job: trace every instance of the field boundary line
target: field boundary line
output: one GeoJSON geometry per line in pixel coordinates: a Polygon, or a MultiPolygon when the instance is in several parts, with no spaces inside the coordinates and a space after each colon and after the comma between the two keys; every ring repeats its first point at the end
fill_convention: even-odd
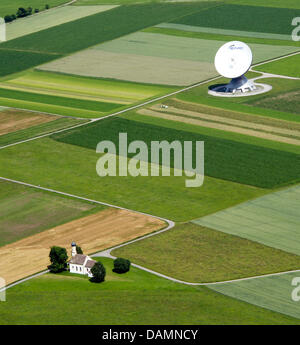
{"type": "MultiPolygon", "coordinates": [[[[79,127],[84,126],[92,122],[100,121],[110,117],[116,116],[141,107],[175,95],[205,84],[218,79],[222,78],[222,76],[217,76],[197,83],[172,92],[149,100],[119,111],[112,113],[102,117],[98,118],[86,119],[90,121],[74,126],[65,128],[61,130],[51,132],[24,140],[7,145],[0,147],[0,150],[5,148],[24,143],[49,136],[53,134],[60,133],[72,129],[79,127]]],[[[275,61],[289,57],[295,55],[300,54],[300,51],[292,53],[283,56],[272,59],[253,65],[250,69],[250,71],[263,74],[265,72],[256,71],[252,70],[252,68],[266,63],[275,61]]],[[[263,76],[261,76],[252,79],[256,79],[263,76]]],[[[25,108],[20,110],[26,110],[25,108]]]]}
{"type": "MultiPolygon", "coordinates": [[[[162,229],[121,244],[105,250],[90,254],[91,257],[107,257],[112,259],[116,259],[116,256],[111,255],[111,251],[119,248],[145,239],[159,234],[167,231],[171,229],[175,226],[175,222],[171,220],[161,217],[142,212],[111,204],[87,198],[64,192],[59,191],[49,188],[38,186],[24,182],[11,179],[3,177],[0,177],[0,181],[1,180],[18,184],[33,188],[74,198],[114,208],[128,211],[159,219],[167,223],[166,227],[162,229]]],[[[261,278],[271,276],[276,276],[285,274],[292,273],[300,272],[300,269],[296,270],[273,273],[268,274],[249,277],[230,280],[206,283],[194,283],[180,280],[163,274],[139,265],[132,263],[132,266],[152,274],[174,282],[186,285],[195,286],[206,286],[229,283],[248,280],[261,278]]],[[[4,288],[0,289],[0,292],[17,285],[23,282],[41,275],[45,274],[49,272],[49,269],[41,272],[37,273],[10,284],[4,288]]]]}
{"type": "MultiPolygon", "coordinates": [[[[300,54],[300,50],[298,51],[285,55],[262,62],[255,64],[252,66],[251,66],[250,70],[254,67],[258,67],[258,66],[272,62],[273,62],[289,57],[300,54]]],[[[263,72],[258,71],[261,73],[263,72]]]]}
{"type": "MultiPolygon", "coordinates": [[[[87,118],[88,122],[74,126],[62,129],[62,130],[55,131],[34,137],[24,140],[10,144],[0,147],[0,150],[8,147],[13,146],[31,141],[52,135],[53,134],[60,133],[68,130],[87,125],[89,123],[103,120],[110,117],[116,116],[129,111],[136,109],[155,102],[185,91],[189,90],[196,87],[215,80],[221,78],[221,76],[217,76],[207,80],[191,85],[179,90],[174,91],[165,95],[157,97],[130,107],[113,113],[107,115],[102,117],[96,118],[87,118]]],[[[27,109],[19,109],[24,111],[27,109]]]]}

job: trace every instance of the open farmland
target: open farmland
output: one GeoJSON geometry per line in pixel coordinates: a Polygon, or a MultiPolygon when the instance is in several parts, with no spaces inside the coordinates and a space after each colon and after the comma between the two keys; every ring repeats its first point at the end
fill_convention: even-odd
{"type": "MultiPolygon", "coordinates": [[[[208,84],[199,86],[177,95],[176,98],[183,101],[203,105],[207,105],[222,109],[248,114],[252,114],[261,117],[270,117],[270,118],[293,122],[300,122],[300,117],[298,116],[299,110],[297,106],[297,101],[292,103],[292,100],[286,101],[282,95],[297,91],[300,86],[300,80],[295,80],[275,78],[263,78],[256,81],[259,82],[268,84],[272,86],[272,90],[267,93],[248,97],[237,97],[231,98],[215,97],[208,94],[207,91],[208,84]],[[275,102],[270,100],[275,98],[275,102]]],[[[217,84],[221,84],[229,80],[225,78],[223,78],[218,80],[217,84]]],[[[252,78],[251,74],[248,78],[252,78]]],[[[213,82],[209,84],[210,85],[214,84],[213,82]]]]}
{"type": "Polygon", "coordinates": [[[294,273],[288,273],[276,276],[265,277],[237,282],[213,285],[207,286],[211,289],[222,294],[260,307],[300,319],[300,309],[298,304],[291,299],[291,294],[294,287],[291,285],[293,278],[299,277],[299,272],[294,273]]]}
{"type": "MultiPolygon", "coordinates": [[[[0,12],[0,16],[3,17],[8,14],[12,14],[16,12],[19,7],[29,5],[27,1],[28,0],[1,0],[0,12]]],[[[58,6],[68,2],[67,0],[30,0],[30,4],[33,8],[37,8],[41,10],[45,8],[46,3],[51,7],[58,6]]]]}
{"type": "Polygon", "coordinates": [[[169,109],[161,108],[161,105],[157,105],[153,106],[148,109],[142,109],[138,111],[138,114],[186,123],[204,127],[227,131],[256,137],[296,145],[300,145],[300,126],[296,129],[282,128],[266,124],[248,122],[243,119],[238,119],[240,120],[205,113],[201,113],[197,111],[189,110],[183,110],[192,106],[192,103],[181,103],[172,101],[176,105],[167,108],[169,109]],[[180,108],[175,107],[179,104],[181,104],[180,108]]]}
{"type": "Polygon", "coordinates": [[[24,129],[34,126],[53,121],[57,120],[59,118],[56,116],[54,116],[36,113],[16,110],[10,109],[3,109],[0,113],[0,139],[4,135],[8,133],[13,132],[24,129]]]}
{"type": "MultiPolygon", "coordinates": [[[[49,248],[55,245],[69,248],[72,241],[76,241],[82,248],[86,254],[95,252],[102,249],[124,242],[164,227],[165,223],[159,219],[123,210],[108,209],[49,229],[34,235],[4,246],[0,248],[0,268],[1,274],[8,284],[40,271],[45,270],[49,264],[49,248]]],[[[100,206],[98,209],[104,208],[100,206]]]]}
{"type": "Polygon", "coordinates": [[[264,64],[260,66],[255,67],[255,70],[270,73],[300,78],[300,73],[299,69],[300,63],[300,52],[299,54],[282,59],[272,62],[264,64]]]}
{"type": "MultiPolygon", "coordinates": [[[[124,80],[146,83],[174,85],[188,85],[217,76],[213,62],[215,53],[223,43],[222,41],[175,36],[148,32],[137,32],[99,45],[67,57],[53,61],[40,67],[41,70],[46,70],[65,73],[124,80]]],[[[254,62],[256,63],[289,53],[295,52],[298,48],[290,46],[281,46],[257,44],[254,43],[250,45],[254,52],[254,62]]]]}
{"type": "Polygon", "coordinates": [[[251,276],[297,269],[300,267],[300,257],[235,236],[230,235],[190,223],[183,223],[168,231],[146,239],[122,247],[112,251],[112,255],[119,257],[126,257],[135,263],[155,271],[180,280],[199,283],[232,280],[251,276]]]}
{"type": "Polygon", "coordinates": [[[0,77],[9,75],[13,73],[19,72],[35,66],[39,65],[57,58],[63,56],[59,54],[51,54],[35,52],[14,50],[5,49],[7,50],[1,49],[2,43],[0,47],[1,58],[0,63],[0,77]]]}
{"type": "MultiPolygon", "coordinates": [[[[283,184],[294,183],[298,181],[300,170],[299,155],[277,150],[221,139],[213,136],[201,135],[187,131],[181,130],[177,130],[125,119],[125,118],[114,117],[90,124],[81,128],[76,129],[52,136],[55,139],[70,144],[82,146],[94,150],[100,140],[111,140],[117,145],[119,138],[119,132],[127,133],[128,138],[128,142],[135,140],[143,140],[150,148],[152,140],[166,140],[169,142],[176,140],[183,142],[188,140],[205,142],[205,175],[234,182],[265,188],[273,188],[283,184]]],[[[128,154],[129,158],[135,154],[128,154]]],[[[195,164],[195,155],[193,159],[195,164]]],[[[170,165],[173,166],[173,160],[170,165]]]]}
{"type": "MultiPolygon", "coordinates": [[[[50,10],[45,11],[43,0],[0,0],[0,12],[12,7],[11,15],[20,6],[38,8],[43,12],[17,19],[7,25],[8,41],[0,43],[0,284],[10,284],[4,304],[0,289],[0,324],[166,324],[300,324],[300,308],[291,300],[292,280],[300,271],[299,203],[300,199],[300,86],[299,63],[300,41],[292,40],[292,19],[300,15],[299,0],[234,0],[119,0],[79,0],[58,8],[52,8],[65,0],[49,0],[50,10]],[[220,46],[231,40],[245,41],[252,50],[254,60],[245,77],[271,86],[269,92],[248,97],[213,97],[207,90],[215,84],[227,83],[229,79],[218,76],[213,59],[220,46]],[[107,277],[101,284],[91,284],[88,277],[69,273],[32,275],[48,268],[50,246],[66,247],[69,259],[73,240],[87,254],[104,263],[107,277]],[[112,255],[132,260],[130,271],[122,275],[112,272],[112,255]],[[100,140],[109,146],[110,157],[95,150],[100,140]],[[188,173],[201,165],[200,154],[204,155],[204,172],[197,176],[188,173]],[[158,141],[164,148],[155,164],[155,148],[158,141]],[[204,152],[195,152],[196,142],[204,141],[204,152]],[[121,133],[127,133],[127,143],[119,142],[121,133]],[[185,150],[191,142],[193,151],[185,150]],[[168,152],[168,142],[174,145],[168,152]]],[[[83,332],[86,341],[90,334],[83,332]]]]}
{"type": "Polygon", "coordinates": [[[175,23],[194,26],[218,28],[221,29],[235,30],[237,34],[241,31],[250,31],[255,32],[279,35],[279,40],[282,35],[286,35],[286,40],[291,34],[291,19],[297,16],[297,12],[295,9],[281,8],[274,8],[258,6],[244,6],[229,4],[224,4],[222,5],[213,7],[203,12],[194,13],[180,18],[173,21],[175,23]],[[276,18],[276,25],[274,25],[274,18],[276,18]]]}
{"type": "Polygon", "coordinates": [[[43,231],[49,228],[57,225],[85,215],[89,213],[101,210],[104,207],[84,202],[70,199],[40,191],[12,183],[7,182],[0,180],[0,210],[0,246],[10,243],[43,231]]]}
{"type": "Polygon", "coordinates": [[[105,265],[107,273],[105,282],[101,284],[91,284],[86,277],[72,274],[47,274],[11,288],[7,292],[7,302],[0,304],[1,324],[58,324],[77,325],[88,324],[103,325],[154,324],[169,325],[194,324],[298,324],[300,320],[221,295],[205,287],[193,287],[176,284],[133,267],[124,276],[112,272],[113,265],[112,260],[105,258],[100,258],[101,262],[105,265]],[[49,309],[49,313],[45,313],[45,309],[49,309]]]}
{"type": "Polygon", "coordinates": [[[6,39],[9,40],[17,38],[23,36],[55,26],[91,15],[97,13],[105,11],[111,9],[116,6],[108,5],[103,5],[101,6],[67,6],[55,8],[42,12],[37,15],[32,16],[28,17],[24,20],[15,21],[8,25],[7,26],[6,35],[6,39]]]}
{"type": "MultiPolygon", "coordinates": [[[[244,5],[263,6],[263,7],[267,6],[270,7],[283,8],[300,9],[300,5],[298,0],[268,0],[268,2],[260,0],[229,0],[228,2],[233,4],[244,5]]],[[[88,1],[102,2],[100,1],[102,0],[79,0],[83,2],[88,1]]]]}
{"type": "Polygon", "coordinates": [[[107,176],[102,178],[97,175],[95,168],[99,155],[95,151],[88,148],[68,144],[45,138],[26,143],[1,150],[1,174],[6,177],[51,188],[89,198],[114,204],[155,215],[165,217],[177,221],[183,221],[209,214],[265,193],[262,189],[222,180],[206,176],[202,188],[185,188],[186,176],[174,176],[171,170],[171,177],[124,176],[107,176]]]}
{"type": "Polygon", "coordinates": [[[133,83],[121,82],[91,78],[84,78],[59,74],[31,71],[17,75],[11,79],[6,78],[3,82],[0,82],[0,96],[1,104],[21,107],[33,110],[39,110],[64,115],[83,118],[101,117],[104,114],[141,101],[173,91],[174,88],[152,85],[144,85],[133,83]]]}
{"type": "Polygon", "coordinates": [[[197,224],[245,238],[276,248],[295,254],[299,254],[299,227],[300,218],[299,213],[300,187],[296,186],[287,189],[266,195],[256,199],[219,212],[193,221],[197,224]]]}
{"type": "Polygon", "coordinates": [[[153,3],[148,4],[121,6],[117,7],[111,10],[98,13],[67,23],[63,24],[9,41],[1,44],[1,49],[9,49],[44,52],[49,53],[69,54],[89,47],[93,45],[101,43],[159,23],[164,20],[170,20],[186,13],[189,13],[209,7],[209,3],[185,3],[177,3],[173,4],[167,3],[153,3]],[[80,35],[74,35],[74,31],[80,33],[80,35]],[[110,29],[107,30],[108,25],[110,29]]]}
{"type": "Polygon", "coordinates": [[[54,131],[61,130],[65,128],[69,128],[81,124],[86,120],[82,120],[71,118],[64,117],[60,117],[53,121],[48,122],[37,125],[24,129],[20,129],[16,131],[2,135],[0,137],[0,147],[8,145],[25,140],[41,135],[45,135],[54,131]]]}

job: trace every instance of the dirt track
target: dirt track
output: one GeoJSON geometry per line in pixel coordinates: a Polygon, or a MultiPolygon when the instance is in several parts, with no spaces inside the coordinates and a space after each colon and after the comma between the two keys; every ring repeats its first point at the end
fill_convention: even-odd
{"type": "Polygon", "coordinates": [[[0,112],[0,135],[31,127],[39,124],[48,122],[56,120],[59,117],[50,115],[42,114],[32,112],[28,112],[10,109],[1,111],[0,112]]]}
{"type": "Polygon", "coordinates": [[[49,262],[49,250],[52,245],[56,245],[66,247],[70,257],[70,245],[73,240],[80,245],[86,254],[95,252],[124,242],[154,231],[164,227],[165,223],[158,219],[140,214],[124,210],[108,209],[97,213],[56,227],[5,246],[0,248],[0,276],[6,279],[6,285],[42,270],[46,269],[49,262]]]}

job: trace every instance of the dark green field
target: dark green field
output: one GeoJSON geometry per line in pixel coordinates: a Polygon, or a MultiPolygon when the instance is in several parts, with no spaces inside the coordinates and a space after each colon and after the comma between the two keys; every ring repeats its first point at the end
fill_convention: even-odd
{"type": "Polygon", "coordinates": [[[108,325],[149,324],[170,325],[225,324],[300,324],[297,319],[224,296],[205,287],[192,287],[174,283],[132,267],[129,273],[121,275],[112,272],[112,259],[100,258],[107,270],[106,282],[100,284],[92,283],[85,277],[74,274],[48,274],[31,280],[7,290],[7,301],[0,304],[0,324],[40,324],[59,325],[63,324],[74,325],[90,324],[97,325],[101,324],[108,325]]]}
{"type": "Polygon", "coordinates": [[[218,6],[204,11],[183,17],[173,21],[175,23],[196,26],[235,30],[268,33],[291,35],[291,20],[298,15],[298,11],[294,9],[287,9],[267,7],[257,6],[245,6],[226,4],[224,5],[218,6]]]}
{"type": "Polygon", "coordinates": [[[11,49],[12,50],[6,49],[1,49],[4,43],[1,43],[0,48],[0,77],[4,76],[24,70],[47,62],[57,58],[62,57],[62,55],[58,54],[51,54],[36,52],[26,51],[22,51],[11,49]]]}
{"type": "MultiPolygon", "coordinates": [[[[76,129],[52,136],[55,140],[88,148],[95,150],[99,141],[104,140],[112,140],[118,147],[119,132],[126,132],[128,136],[128,142],[136,140],[142,140],[151,148],[151,141],[157,140],[159,141],[166,140],[170,142],[175,140],[184,141],[205,141],[205,175],[240,183],[265,188],[272,188],[299,180],[300,172],[300,164],[298,155],[278,150],[269,149],[258,146],[244,144],[209,136],[179,130],[169,129],[116,117],[114,117],[76,129]]],[[[173,168],[173,161],[171,165],[173,168]]]]}
{"type": "Polygon", "coordinates": [[[108,112],[123,106],[121,104],[105,102],[96,101],[88,100],[84,100],[73,97],[65,97],[29,92],[0,88],[0,97],[11,99],[15,99],[24,101],[35,102],[45,104],[61,106],[80,109],[96,111],[103,112],[108,112]]]}
{"type": "Polygon", "coordinates": [[[142,29],[186,14],[198,11],[202,9],[214,5],[211,2],[207,3],[198,3],[176,4],[157,3],[121,6],[114,9],[96,14],[38,32],[0,44],[2,49],[19,49],[31,51],[48,52],[64,54],[69,54],[89,47],[142,29]]]}

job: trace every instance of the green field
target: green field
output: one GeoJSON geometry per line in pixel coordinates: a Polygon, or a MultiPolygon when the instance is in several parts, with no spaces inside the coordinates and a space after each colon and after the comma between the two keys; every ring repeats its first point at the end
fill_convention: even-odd
{"type": "MultiPolygon", "coordinates": [[[[64,132],[53,136],[54,139],[70,144],[77,145],[94,150],[100,140],[111,140],[118,146],[119,132],[127,133],[128,141],[141,140],[151,147],[151,141],[157,140],[159,141],[166,140],[170,142],[177,140],[182,142],[187,141],[205,141],[205,176],[223,179],[230,181],[265,188],[273,188],[283,184],[294,183],[299,180],[300,168],[299,159],[299,155],[277,150],[247,144],[239,143],[210,136],[197,134],[189,131],[179,130],[152,125],[117,117],[90,124],[84,127],[64,132]]],[[[134,154],[128,154],[128,158],[134,156],[134,154]]],[[[170,165],[173,167],[173,160],[170,165]]],[[[193,160],[195,164],[195,155],[193,160]]]]}
{"type": "Polygon", "coordinates": [[[265,308],[265,310],[272,310],[282,314],[288,315],[300,319],[300,313],[299,302],[293,301],[291,297],[292,291],[295,287],[291,284],[294,277],[299,277],[299,272],[296,273],[291,273],[278,276],[265,277],[243,281],[223,284],[211,285],[207,286],[211,289],[222,294],[265,308]]]}
{"type": "Polygon", "coordinates": [[[101,259],[107,270],[106,282],[99,284],[91,283],[83,276],[64,274],[55,275],[49,274],[31,280],[7,290],[7,301],[0,304],[1,324],[70,324],[74,325],[83,324],[105,325],[152,324],[170,325],[209,324],[299,324],[299,320],[233,299],[214,292],[205,287],[193,287],[185,286],[168,281],[132,267],[130,271],[124,275],[119,275],[111,272],[112,266],[111,259],[101,259]]]}
{"type": "Polygon", "coordinates": [[[300,54],[296,55],[272,62],[261,65],[254,68],[255,70],[270,73],[283,75],[300,78],[300,73],[299,69],[300,61],[300,54]]]}
{"type": "Polygon", "coordinates": [[[187,25],[216,28],[240,31],[248,31],[277,34],[281,35],[282,34],[291,35],[291,22],[293,18],[297,16],[297,10],[293,9],[289,9],[255,6],[224,4],[219,6],[214,7],[202,12],[192,14],[175,20],[171,22],[187,25]],[[276,25],[274,25],[274,18],[276,18],[276,25]]]}
{"type": "Polygon", "coordinates": [[[8,14],[14,14],[16,13],[18,8],[21,7],[28,8],[30,5],[33,9],[37,8],[41,10],[45,9],[44,8],[47,3],[50,7],[54,7],[69,2],[66,0],[1,0],[0,11],[0,16],[3,17],[8,14]]]}
{"type": "Polygon", "coordinates": [[[242,41],[248,44],[255,44],[277,46],[289,46],[287,47],[295,46],[299,48],[299,42],[294,41],[290,40],[290,35],[283,35],[264,33],[260,33],[248,31],[239,31],[219,29],[204,27],[186,25],[182,24],[170,23],[162,23],[150,28],[143,29],[143,32],[147,32],[181,37],[185,37],[198,39],[209,40],[214,40],[226,42],[235,40],[242,41]]]}
{"type": "Polygon", "coordinates": [[[17,75],[12,78],[6,78],[0,85],[0,86],[11,89],[22,91],[31,91],[39,93],[43,93],[49,95],[70,97],[85,100],[91,100],[103,102],[113,102],[123,104],[130,104],[150,98],[154,96],[159,96],[177,89],[161,86],[141,84],[93,78],[87,78],[70,75],[43,72],[41,71],[31,71],[17,75]]]}
{"type": "MultiPolygon", "coordinates": [[[[62,56],[58,54],[51,54],[35,52],[26,51],[10,50],[4,50],[0,48],[1,59],[0,64],[0,77],[25,70],[26,69],[39,65],[57,58],[62,56]]],[[[2,43],[0,47],[4,44],[2,43]]]]}
{"type": "MultiPolygon", "coordinates": [[[[266,6],[272,7],[287,8],[296,9],[300,9],[300,5],[298,0],[268,0],[267,2],[264,0],[230,0],[226,2],[228,2],[233,4],[246,5],[261,6],[265,7],[266,6]]],[[[79,0],[82,1],[86,1],[84,0],[79,0]]],[[[96,1],[98,0],[93,0],[96,1]]]]}
{"type": "Polygon", "coordinates": [[[27,17],[26,20],[19,20],[15,21],[6,27],[6,39],[9,40],[26,35],[68,22],[100,12],[108,10],[114,7],[109,5],[103,5],[101,6],[67,6],[63,7],[55,8],[49,10],[30,17],[27,17]]]}
{"type": "MultiPolygon", "coordinates": [[[[139,114],[133,113],[128,114],[120,116],[129,120],[130,120],[160,127],[169,129],[173,129],[182,131],[195,133],[199,135],[203,135],[233,141],[239,143],[249,144],[253,145],[292,153],[300,154],[300,148],[296,145],[292,145],[274,141],[264,139],[232,132],[210,128],[206,127],[198,126],[191,124],[148,116],[142,116],[139,114]]],[[[286,123],[289,125],[289,122],[286,123]]]]}
{"type": "Polygon", "coordinates": [[[30,51],[48,52],[64,54],[69,54],[89,47],[139,30],[154,25],[163,21],[172,19],[187,13],[198,11],[210,5],[205,3],[194,4],[186,3],[165,4],[161,3],[152,3],[150,4],[130,5],[117,7],[109,11],[99,13],[83,18],[22,37],[1,44],[1,49],[20,49],[30,51]],[[74,32],[79,33],[74,36],[74,32]]]}
{"type": "Polygon", "coordinates": [[[53,113],[57,114],[82,118],[95,118],[100,117],[110,112],[122,109],[127,106],[153,97],[162,95],[175,90],[175,88],[153,85],[149,85],[92,78],[88,78],[68,75],[43,72],[39,71],[31,71],[15,75],[11,78],[5,78],[0,84],[0,104],[4,106],[8,106],[53,113]]]}
{"type": "MultiPolygon", "coordinates": [[[[188,91],[177,95],[176,97],[181,100],[195,103],[208,105],[222,109],[226,109],[232,111],[237,111],[243,113],[269,117],[272,118],[296,122],[300,122],[300,117],[298,116],[299,110],[297,107],[297,103],[288,104],[281,96],[282,94],[297,91],[300,86],[300,80],[292,80],[276,78],[264,78],[257,81],[259,82],[268,84],[273,86],[271,91],[265,94],[257,95],[249,97],[240,97],[230,98],[216,97],[208,95],[207,90],[208,86],[215,84],[213,82],[199,86],[188,91]],[[274,97],[276,98],[276,102],[268,101],[274,97]],[[256,102],[261,102],[261,104],[257,106],[256,102]]],[[[227,83],[229,79],[222,78],[217,81],[217,84],[227,83]]]]}
{"type": "MultiPolygon", "coordinates": [[[[144,32],[136,32],[108,42],[103,43],[69,56],[51,62],[40,67],[41,70],[102,78],[111,78],[119,80],[127,80],[135,82],[181,86],[192,84],[218,76],[213,63],[216,51],[225,42],[218,40],[201,39],[201,37],[188,37],[172,34],[157,33],[151,28],[144,32]]],[[[250,46],[254,53],[254,63],[265,61],[280,56],[297,51],[297,47],[284,45],[264,45],[262,40],[260,44],[250,43],[250,46]]],[[[183,31],[175,30],[178,34],[183,31]]]]}
{"type": "Polygon", "coordinates": [[[44,94],[33,92],[13,90],[4,88],[0,88],[0,104],[3,106],[8,106],[40,111],[45,112],[49,112],[62,115],[73,116],[84,118],[100,117],[106,113],[116,110],[119,110],[122,106],[122,104],[95,101],[91,100],[83,100],[76,98],[64,97],[44,94]]]}
{"type": "Polygon", "coordinates": [[[266,195],[256,199],[219,212],[206,217],[200,218],[194,221],[196,224],[214,229],[245,238],[298,255],[300,247],[300,241],[299,226],[300,218],[299,214],[300,186],[298,185],[287,189],[266,195]]]}
{"type": "Polygon", "coordinates": [[[102,178],[96,174],[96,163],[100,156],[93,150],[52,140],[48,137],[1,150],[0,159],[2,176],[59,190],[81,196],[106,202],[178,221],[185,221],[209,214],[263,194],[265,191],[257,188],[221,180],[206,176],[202,188],[186,188],[185,183],[188,178],[184,175],[173,177],[173,170],[170,177],[124,176],[117,177],[109,176],[102,178]]]}
{"type": "Polygon", "coordinates": [[[112,255],[119,257],[125,257],[129,259],[133,262],[142,266],[178,279],[190,282],[211,282],[222,281],[296,269],[300,269],[300,257],[296,255],[292,255],[239,237],[230,235],[203,227],[190,223],[183,223],[168,231],[157,235],[150,238],[139,241],[112,251],[112,255]]]}
{"type": "Polygon", "coordinates": [[[56,195],[13,183],[0,180],[0,242],[0,246],[7,244],[40,232],[55,226],[103,209],[103,206],[95,205],[85,202],[71,199],[56,195]]]}
{"type": "Polygon", "coordinates": [[[65,128],[74,126],[85,121],[71,118],[61,118],[50,122],[37,125],[22,130],[18,130],[10,133],[5,134],[0,136],[0,147],[31,138],[48,133],[65,128]]]}

